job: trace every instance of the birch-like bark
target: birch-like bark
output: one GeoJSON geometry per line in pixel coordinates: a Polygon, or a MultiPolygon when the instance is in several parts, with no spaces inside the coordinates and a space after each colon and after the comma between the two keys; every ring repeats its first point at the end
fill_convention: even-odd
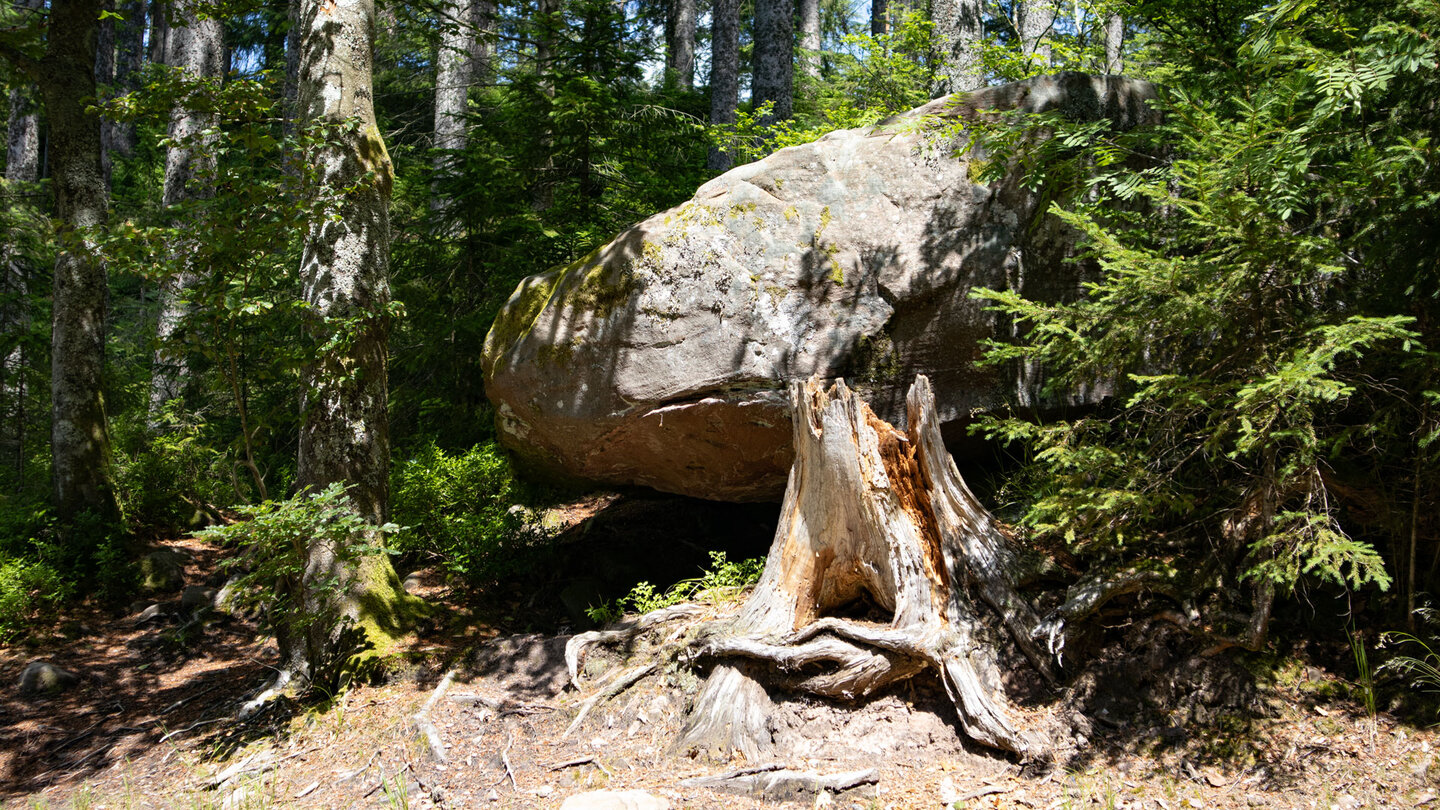
{"type": "Polygon", "coordinates": [[[103,398],[104,329],[107,289],[105,268],[100,258],[95,231],[106,224],[108,199],[103,169],[99,116],[88,108],[96,96],[95,53],[101,7],[99,0],[56,0],[51,3],[47,47],[39,75],[49,124],[48,154],[52,171],[61,246],[54,269],[52,308],[52,498],[58,514],[66,519],[88,510],[107,520],[119,516],[113,490],[109,436],[103,398]]]}
{"type": "Polygon", "coordinates": [[[1055,0],[1023,0],[1016,5],[1017,26],[1021,40],[1022,52],[1040,67],[1042,71],[1048,70],[1051,65],[1051,49],[1049,38],[1058,13],[1055,0]]]}
{"type": "Polygon", "coordinates": [[[932,0],[932,18],[934,25],[934,41],[939,64],[936,76],[935,96],[971,91],[983,86],[983,70],[980,57],[980,44],[983,38],[983,0],[932,0]]]}
{"type": "Polygon", "coordinates": [[[696,0],[670,0],[667,12],[666,41],[667,72],[666,82],[673,80],[679,89],[688,90],[693,89],[696,21],[697,17],[696,0]]]}
{"type": "Polygon", "coordinates": [[[1105,73],[1112,75],[1120,75],[1124,72],[1123,47],[1125,29],[1123,16],[1118,13],[1112,13],[1106,16],[1103,30],[1105,57],[1105,73]]]}
{"type": "Polygon", "coordinates": [[[801,71],[810,78],[818,79],[820,72],[821,33],[819,0],[799,0],[799,22],[800,26],[799,43],[801,58],[801,71]]]}
{"type": "MultiPolygon", "coordinates": [[[[373,0],[332,0],[301,4],[299,107],[302,125],[327,127],[329,137],[310,157],[324,194],[333,194],[325,215],[312,222],[303,248],[301,274],[303,297],[312,314],[311,332],[320,352],[305,369],[302,381],[302,419],[296,485],[302,491],[315,491],[337,482],[346,484],[354,509],[369,522],[384,523],[388,507],[387,355],[390,295],[388,276],[390,229],[388,210],[394,172],[374,114],[372,80],[375,13],[373,0]]],[[[282,635],[283,652],[292,671],[311,680],[332,681],[360,654],[385,651],[404,628],[403,592],[387,556],[380,554],[351,559],[325,542],[310,542],[301,594],[295,595],[307,614],[324,618],[303,628],[286,628],[282,635]],[[334,581],[339,589],[326,589],[323,584],[334,581]]]]}
{"type": "Polygon", "coordinates": [[[752,100],[757,108],[765,102],[774,102],[771,114],[760,121],[765,124],[791,119],[793,112],[794,0],[756,0],[755,5],[752,86],[752,100]]]}
{"type": "Polygon", "coordinates": [[[438,188],[440,179],[453,173],[456,157],[467,145],[467,123],[465,118],[469,89],[474,79],[475,67],[471,43],[479,38],[472,21],[476,3],[472,0],[455,0],[441,4],[442,30],[436,58],[436,82],[434,99],[433,168],[435,182],[432,187],[431,210],[441,210],[445,207],[438,188]]]}
{"type": "MultiPolygon", "coordinates": [[[[733,125],[737,119],[739,63],[739,0],[712,0],[712,47],[710,77],[711,105],[710,122],[715,125],[733,125]]],[[[733,161],[731,155],[712,146],[706,164],[711,171],[721,172],[731,167],[733,161]]]]}
{"type": "MultiPolygon", "coordinates": [[[[149,420],[152,431],[160,428],[160,417],[167,404],[182,397],[189,380],[187,353],[178,340],[188,309],[187,296],[201,272],[187,260],[186,238],[182,236],[171,254],[178,265],[176,273],[162,281],[149,402],[149,420]]],[[[214,117],[188,108],[182,98],[171,111],[162,202],[167,209],[214,195],[216,164],[212,138],[201,135],[214,124],[214,117]]],[[[212,16],[203,19],[196,14],[196,0],[172,0],[172,26],[167,42],[166,64],[183,72],[187,82],[221,79],[224,60],[223,28],[219,19],[212,16]]],[[[187,231],[183,220],[173,223],[181,234],[187,231]]]]}

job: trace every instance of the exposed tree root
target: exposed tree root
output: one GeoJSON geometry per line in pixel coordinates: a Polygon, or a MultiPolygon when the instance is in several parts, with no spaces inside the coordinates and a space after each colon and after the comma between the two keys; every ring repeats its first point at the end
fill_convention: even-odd
{"type": "MultiPolygon", "coordinates": [[[[909,392],[907,432],[881,421],[841,381],[826,392],[817,379],[791,387],[795,456],[781,518],[761,580],[737,615],[692,627],[687,623],[659,644],[658,656],[664,659],[688,646],[693,657],[714,662],[676,747],[725,761],[736,755],[758,762],[773,746],[767,685],[844,701],[860,700],[928,669],[937,673],[954,705],[963,731],[975,741],[1029,758],[1045,755],[1050,744],[1017,724],[1001,687],[995,648],[1001,639],[980,620],[979,610],[993,611],[998,626],[1042,677],[1053,680],[1051,659],[1034,640],[1039,618],[1013,585],[1019,565],[1007,538],[964,483],[942,443],[928,379],[921,376],[909,392]],[[860,621],[836,616],[857,601],[890,613],[889,621],[860,621]]],[[[639,618],[617,629],[581,634],[567,644],[566,659],[572,682],[579,686],[584,652],[596,645],[628,645],[663,623],[698,617],[700,607],[677,606],[639,618]]],[[[578,727],[593,706],[649,672],[636,667],[586,700],[571,729],[578,727]]],[[[770,778],[754,773],[743,776],[758,785],[770,778]]]]}
{"type": "Polygon", "coordinates": [[[724,756],[737,752],[753,760],[769,749],[770,736],[764,722],[770,704],[759,681],[839,699],[859,699],[926,669],[938,671],[967,734],[978,742],[1029,757],[1044,752],[1047,744],[1017,728],[1004,703],[991,642],[972,607],[970,593],[992,608],[1018,647],[1047,679],[1052,677],[1049,661],[1031,636],[1039,620],[1013,587],[1009,572],[1015,564],[1006,539],[963,482],[942,444],[928,380],[919,376],[909,395],[909,430],[905,434],[878,419],[841,381],[826,393],[815,379],[791,389],[796,454],[781,518],[762,579],[737,618],[705,628],[698,641],[700,654],[720,661],[700,695],[679,747],[724,756]],[[864,597],[893,614],[889,624],[861,623],[824,615],[864,597]],[[750,661],[747,667],[728,666],[734,658],[750,661]]]}
{"type": "Polygon", "coordinates": [[[778,763],[742,769],[719,775],[687,779],[680,782],[683,787],[713,788],[768,799],[791,798],[801,793],[818,794],[823,791],[840,792],[866,784],[875,784],[879,777],[877,769],[873,769],[824,775],[812,772],[791,770],[778,763]]]}

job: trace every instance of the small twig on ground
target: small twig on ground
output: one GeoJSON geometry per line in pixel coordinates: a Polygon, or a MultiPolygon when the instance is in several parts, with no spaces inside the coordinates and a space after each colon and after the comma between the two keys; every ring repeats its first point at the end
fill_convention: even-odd
{"type": "Polygon", "coordinates": [[[613,777],[613,773],[594,757],[590,756],[585,756],[554,764],[548,767],[550,771],[558,771],[565,768],[588,764],[592,764],[603,772],[609,777],[613,777]]]}
{"type": "Polygon", "coordinates": [[[987,785],[960,796],[957,802],[964,802],[991,794],[1001,794],[1011,792],[1014,788],[1013,786],[1005,787],[997,785],[987,785]]]}
{"type": "Polygon", "coordinates": [[[168,706],[157,714],[157,716],[163,716],[181,707],[187,703],[212,691],[217,688],[216,684],[211,686],[173,703],[168,706]]]}
{"type": "Polygon", "coordinates": [[[198,721],[184,728],[172,731],[162,736],[157,743],[163,743],[174,737],[192,730],[201,726],[217,723],[229,718],[213,718],[213,719],[198,721]]]}
{"type": "Polygon", "coordinates": [[[385,785],[389,780],[397,777],[411,769],[411,763],[407,762],[387,778],[383,773],[380,781],[362,796],[362,798],[367,798],[385,785]]]}
{"type": "Polygon", "coordinates": [[[372,755],[368,761],[359,769],[342,774],[338,779],[339,782],[347,782],[359,776],[369,769],[375,759],[379,754],[378,749],[372,755]]]}
{"type": "Polygon", "coordinates": [[[514,740],[513,735],[509,735],[507,741],[507,745],[501,756],[502,762],[504,764],[506,775],[508,775],[512,785],[512,789],[518,791],[518,787],[508,755],[514,740]]]}

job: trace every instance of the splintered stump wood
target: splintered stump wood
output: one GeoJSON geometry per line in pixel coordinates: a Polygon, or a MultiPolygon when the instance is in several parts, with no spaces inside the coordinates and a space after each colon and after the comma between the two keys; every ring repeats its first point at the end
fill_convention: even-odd
{"type": "Polygon", "coordinates": [[[993,635],[980,625],[973,596],[992,609],[1012,640],[1045,677],[1051,678],[1048,661],[1031,640],[1037,617],[1012,587],[1013,554],[992,518],[968,489],[942,442],[929,380],[919,375],[908,393],[908,430],[903,432],[881,420],[840,380],[827,392],[816,379],[791,386],[795,455],[780,520],[762,578],[738,616],[701,631],[699,652],[717,662],[697,700],[679,748],[724,756],[737,752],[754,761],[771,743],[766,719],[772,707],[764,683],[836,699],[855,700],[928,669],[936,670],[954,704],[963,729],[973,740],[1029,758],[1044,753],[1045,742],[1016,728],[1001,688],[993,635]],[[832,614],[864,597],[894,617],[887,624],[839,618],[832,614]]]}

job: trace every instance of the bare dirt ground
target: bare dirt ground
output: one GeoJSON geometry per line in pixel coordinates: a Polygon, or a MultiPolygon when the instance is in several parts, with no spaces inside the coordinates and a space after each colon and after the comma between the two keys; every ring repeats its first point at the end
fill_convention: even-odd
{"type": "MultiPolygon", "coordinates": [[[[779,750],[763,763],[712,763],[671,748],[703,672],[679,665],[663,666],[590,711],[582,724],[569,730],[585,700],[603,687],[605,662],[623,669],[619,660],[599,661],[582,691],[570,685],[563,657],[566,635],[512,634],[469,617],[462,592],[445,588],[435,572],[424,572],[422,593],[458,619],[417,639],[386,685],[357,687],[329,700],[279,698],[245,722],[236,719],[236,708],[264,685],[276,652],[251,624],[235,618],[138,624],[135,614],[80,610],[26,645],[0,649],[0,803],[7,807],[441,807],[554,808],[576,793],[600,789],[649,791],[677,808],[819,807],[868,808],[1331,808],[1440,806],[1440,742],[1434,730],[1361,708],[1346,680],[1300,657],[1268,662],[1258,678],[1255,663],[1223,654],[1206,658],[1152,626],[1120,631],[1063,690],[1037,697],[1025,709],[1031,722],[1074,729],[1059,740],[1054,764],[1022,763],[967,743],[959,734],[939,682],[921,677],[855,708],[781,695],[771,721],[779,750]],[[838,794],[763,797],[687,785],[687,780],[748,767],[783,767],[825,775],[874,769],[874,780],[838,794]],[[14,684],[24,664],[45,659],[81,675],[81,685],[54,697],[19,697],[14,684]],[[426,704],[445,756],[434,756],[413,718],[426,704]],[[448,673],[452,682],[437,700],[436,687],[448,673]]],[[[207,581],[217,552],[194,541],[176,541],[189,554],[188,581],[207,581]]]]}

